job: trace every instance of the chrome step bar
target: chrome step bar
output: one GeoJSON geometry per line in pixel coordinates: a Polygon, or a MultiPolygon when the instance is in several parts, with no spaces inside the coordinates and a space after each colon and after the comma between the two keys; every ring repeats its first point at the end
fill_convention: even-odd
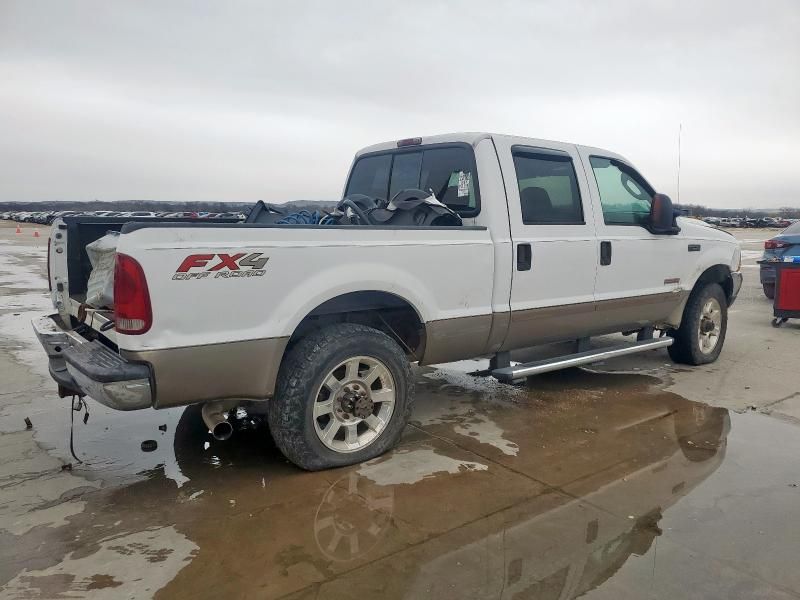
{"type": "Polygon", "coordinates": [[[624,345],[595,349],[559,357],[510,366],[493,370],[492,375],[500,381],[511,381],[534,375],[577,366],[589,364],[604,360],[636,353],[668,347],[674,342],[672,337],[662,337],[661,338],[646,340],[624,345]]]}

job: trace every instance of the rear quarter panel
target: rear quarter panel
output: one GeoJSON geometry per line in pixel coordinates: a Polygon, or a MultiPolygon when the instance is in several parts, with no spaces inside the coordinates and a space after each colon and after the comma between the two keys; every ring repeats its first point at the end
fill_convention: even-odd
{"type": "MultiPolygon", "coordinates": [[[[480,228],[414,229],[267,227],[196,227],[144,228],[122,234],[117,251],[133,256],[142,265],[147,279],[153,311],[153,325],[146,334],[135,336],[118,335],[118,345],[126,350],[160,349],[290,336],[302,319],[321,303],[348,292],[371,290],[393,293],[412,304],[424,322],[491,314],[494,251],[488,230],[480,228]],[[228,269],[211,272],[203,278],[177,279],[175,273],[187,256],[199,254],[234,254],[259,253],[268,258],[263,276],[228,278],[217,274],[228,269]]],[[[205,267],[191,268],[190,273],[207,271],[220,261],[215,256],[205,267]]]]}

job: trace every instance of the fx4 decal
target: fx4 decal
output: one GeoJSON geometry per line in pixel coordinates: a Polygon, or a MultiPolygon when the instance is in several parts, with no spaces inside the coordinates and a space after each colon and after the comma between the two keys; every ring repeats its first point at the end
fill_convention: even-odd
{"type": "Polygon", "coordinates": [[[265,275],[265,267],[269,259],[259,252],[254,253],[219,254],[195,254],[187,256],[178,267],[172,277],[173,280],[191,280],[209,278],[222,278],[226,279],[250,277],[259,277],[265,275]]]}

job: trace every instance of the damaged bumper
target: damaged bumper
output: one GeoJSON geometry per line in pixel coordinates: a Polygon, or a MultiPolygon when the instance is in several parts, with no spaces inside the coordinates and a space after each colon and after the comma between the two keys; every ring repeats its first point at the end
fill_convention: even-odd
{"type": "Polygon", "coordinates": [[[128,361],[98,341],[91,341],[64,327],[58,315],[47,315],[32,320],[33,328],[48,357],[50,374],[58,384],[62,393],[86,395],[105,405],[118,410],[135,410],[152,407],[152,393],[149,367],[128,361]]]}

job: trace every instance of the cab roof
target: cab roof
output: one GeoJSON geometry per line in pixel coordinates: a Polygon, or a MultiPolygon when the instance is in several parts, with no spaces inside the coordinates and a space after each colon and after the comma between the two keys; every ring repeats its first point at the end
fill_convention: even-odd
{"type": "Polygon", "coordinates": [[[579,145],[568,142],[563,142],[542,139],[485,132],[457,132],[426,136],[418,136],[383,142],[368,146],[361,149],[356,153],[356,157],[370,153],[394,150],[398,149],[400,141],[414,140],[415,143],[405,147],[412,147],[416,145],[425,145],[447,143],[466,143],[475,147],[479,142],[485,139],[502,140],[512,144],[540,145],[546,147],[550,144],[559,145],[568,145],[585,150],[590,154],[599,154],[628,162],[625,158],[616,153],[600,148],[579,145]]]}

